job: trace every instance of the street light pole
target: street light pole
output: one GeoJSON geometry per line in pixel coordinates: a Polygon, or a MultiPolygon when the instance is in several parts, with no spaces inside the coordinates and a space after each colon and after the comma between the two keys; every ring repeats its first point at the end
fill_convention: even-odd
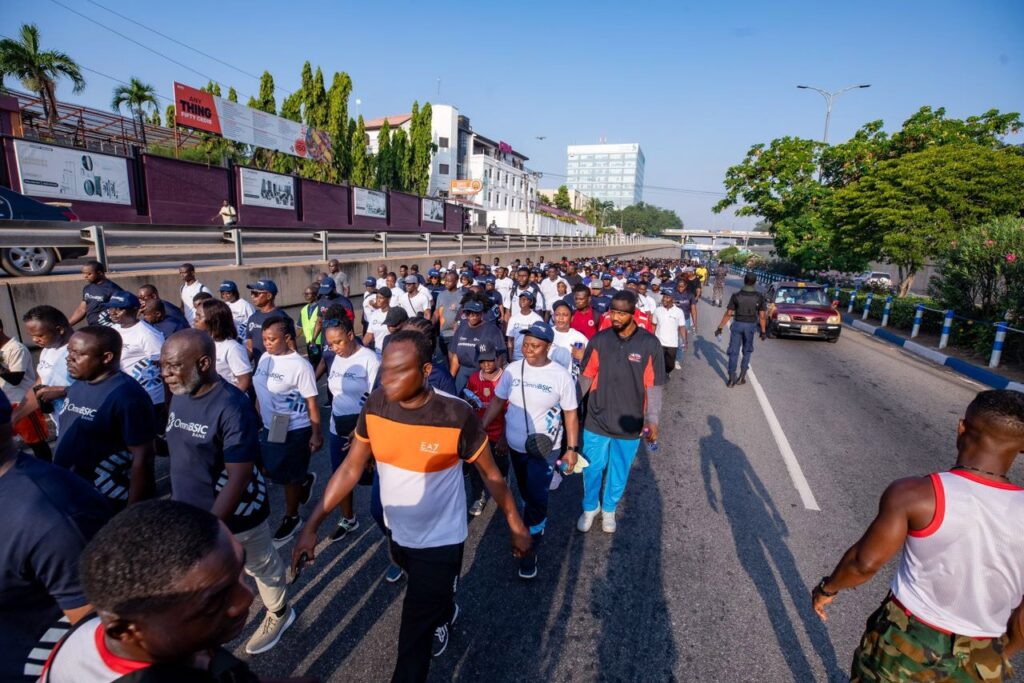
{"type": "Polygon", "coordinates": [[[871,87],[869,83],[859,85],[851,85],[834,92],[829,92],[825,90],[814,87],[803,85],[798,85],[797,89],[806,89],[815,91],[822,95],[826,101],[826,112],[823,143],[828,145],[828,134],[833,101],[846,92],[850,90],[867,88],[871,87]]]}

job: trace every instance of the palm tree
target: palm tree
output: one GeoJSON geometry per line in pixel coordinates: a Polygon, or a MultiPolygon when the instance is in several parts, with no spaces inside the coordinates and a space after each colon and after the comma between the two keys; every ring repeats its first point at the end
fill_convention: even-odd
{"type": "Polygon", "coordinates": [[[145,109],[147,105],[152,109],[157,108],[156,92],[153,86],[142,82],[136,78],[132,77],[128,85],[121,85],[114,89],[111,105],[114,112],[120,112],[121,106],[125,104],[133,114],[137,133],[141,130],[141,136],[143,147],[147,146],[145,130],[145,109]]]}
{"type": "Polygon", "coordinates": [[[78,64],[65,53],[54,50],[41,51],[38,28],[33,24],[23,24],[20,30],[20,40],[8,39],[0,40],[0,82],[7,74],[16,77],[29,90],[38,94],[43,104],[44,114],[51,129],[57,119],[56,82],[61,76],[72,80],[74,94],[80,93],[85,88],[85,82],[78,64]]]}

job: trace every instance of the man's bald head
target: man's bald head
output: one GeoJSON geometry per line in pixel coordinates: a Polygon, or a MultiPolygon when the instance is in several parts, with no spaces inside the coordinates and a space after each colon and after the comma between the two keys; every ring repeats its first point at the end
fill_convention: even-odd
{"type": "Polygon", "coordinates": [[[204,331],[190,328],[181,330],[171,335],[164,344],[161,351],[161,374],[169,390],[175,395],[194,394],[205,386],[218,381],[216,369],[216,348],[214,340],[204,331]]]}

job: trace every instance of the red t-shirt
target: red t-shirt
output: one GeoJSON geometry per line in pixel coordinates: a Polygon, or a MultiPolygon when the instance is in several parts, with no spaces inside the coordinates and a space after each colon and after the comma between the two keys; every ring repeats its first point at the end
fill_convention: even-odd
{"type": "MultiPolygon", "coordinates": [[[[482,406],[476,409],[478,418],[482,420],[486,411],[495,395],[494,391],[503,373],[503,369],[493,380],[484,380],[479,370],[471,375],[467,382],[467,389],[478,398],[482,406]]],[[[488,440],[494,442],[500,440],[504,432],[505,418],[504,411],[493,420],[486,430],[488,440]]]]}
{"type": "MultiPolygon", "coordinates": [[[[649,316],[638,309],[636,309],[633,316],[637,325],[649,332],[653,333],[654,329],[649,316]]],[[[608,311],[602,315],[598,331],[607,329],[611,327],[610,317],[608,311]]]]}
{"type": "Polygon", "coordinates": [[[578,310],[574,310],[571,321],[571,327],[586,336],[588,340],[592,338],[598,330],[593,309],[589,308],[582,311],[578,310]]]}

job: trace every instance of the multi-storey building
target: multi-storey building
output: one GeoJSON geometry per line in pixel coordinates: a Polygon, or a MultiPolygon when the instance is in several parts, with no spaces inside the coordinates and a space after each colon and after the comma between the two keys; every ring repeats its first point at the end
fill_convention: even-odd
{"type": "Polygon", "coordinates": [[[612,201],[619,208],[641,202],[644,179],[644,156],[638,143],[618,144],[568,145],[567,184],[569,188],[604,201],[612,201]]]}

